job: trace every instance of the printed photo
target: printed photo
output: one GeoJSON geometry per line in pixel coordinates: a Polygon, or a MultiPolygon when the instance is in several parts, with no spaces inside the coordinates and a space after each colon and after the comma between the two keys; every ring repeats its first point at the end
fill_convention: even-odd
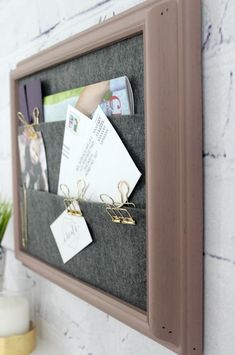
{"type": "Polygon", "coordinates": [[[48,191],[49,189],[48,185],[47,170],[47,166],[45,150],[43,139],[41,133],[37,132],[37,139],[29,139],[26,134],[22,134],[18,136],[19,149],[21,169],[22,175],[22,181],[27,188],[37,190],[48,191]]]}

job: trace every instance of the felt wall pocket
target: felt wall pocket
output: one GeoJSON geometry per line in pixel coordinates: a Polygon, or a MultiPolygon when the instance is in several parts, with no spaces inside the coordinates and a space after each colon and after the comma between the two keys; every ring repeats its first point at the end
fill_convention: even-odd
{"type": "Polygon", "coordinates": [[[50,226],[54,221],[65,209],[63,197],[58,196],[54,194],[41,191],[27,190],[27,252],[62,271],[67,273],[104,291],[122,299],[131,304],[142,309],[146,310],[146,214],[144,209],[134,208],[127,208],[136,221],[136,225],[123,225],[112,223],[106,212],[106,206],[102,203],[97,203],[79,202],[80,207],[87,224],[93,240],[91,244],[65,264],[63,262],[51,231],[50,226]]]}

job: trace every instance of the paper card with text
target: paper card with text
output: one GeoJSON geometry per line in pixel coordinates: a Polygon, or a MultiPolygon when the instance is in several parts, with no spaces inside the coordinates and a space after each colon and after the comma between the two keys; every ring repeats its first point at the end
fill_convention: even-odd
{"type": "MultiPolygon", "coordinates": [[[[54,237],[64,263],[68,262],[72,258],[92,242],[92,239],[84,217],[69,215],[66,209],[51,225],[50,227],[54,237]]],[[[76,205],[76,209],[80,210],[78,203],[74,202],[76,205]]],[[[74,208],[74,206],[69,206],[74,208]]]]}
{"type": "Polygon", "coordinates": [[[58,191],[61,196],[60,185],[65,183],[69,189],[71,196],[77,196],[77,180],[83,179],[86,185],[83,198],[88,201],[95,202],[101,202],[100,197],[101,194],[106,194],[112,197],[114,201],[119,202],[120,198],[120,193],[118,189],[118,183],[125,180],[129,186],[129,194],[131,194],[141,175],[141,174],[119,136],[107,117],[99,106],[93,115],[92,120],[82,113],[69,105],[66,119],[59,180],[58,191]]]}

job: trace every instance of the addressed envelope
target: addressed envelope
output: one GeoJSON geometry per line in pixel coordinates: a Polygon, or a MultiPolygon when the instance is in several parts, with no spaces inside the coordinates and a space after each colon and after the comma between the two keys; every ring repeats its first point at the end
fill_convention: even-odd
{"type": "Polygon", "coordinates": [[[71,106],[69,106],[66,119],[59,180],[58,189],[58,194],[63,195],[60,189],[60,184],[66,184],[70,191],[70,195],[74,197],[78,195],[77,186],[77,181],[81,179],[86,184],[83,199],[94,202],[101,202],[100,195],[105,194],[109,195],[116,202],[120,202],[120,193],[118,189],[118,183],[125,180],[129,186],[129,194],[132,192],[141,175],[141,174],[121,140],[117,133],[102,110],[99,106],[95,112],[92,119],[89,118],[71,106]]]}

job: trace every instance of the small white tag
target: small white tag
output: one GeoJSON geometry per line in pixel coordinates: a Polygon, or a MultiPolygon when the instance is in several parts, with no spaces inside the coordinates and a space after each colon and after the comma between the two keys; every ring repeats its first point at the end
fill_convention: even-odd
{"type": "MultiPolygon", "coordinates": [[[[84,217],[75,216],[68,214],[66,210],[51,224],[50,227],[54,236],[57,245],[64,263],[68,262],[72,258],[92,242],[92,239],[84,217]]],[[[80,211],[80,208],[77,202],[74,202],[73,206],[71,205],[68,207],[72,208],[76,207],[76,209],[80,211]]]]}

